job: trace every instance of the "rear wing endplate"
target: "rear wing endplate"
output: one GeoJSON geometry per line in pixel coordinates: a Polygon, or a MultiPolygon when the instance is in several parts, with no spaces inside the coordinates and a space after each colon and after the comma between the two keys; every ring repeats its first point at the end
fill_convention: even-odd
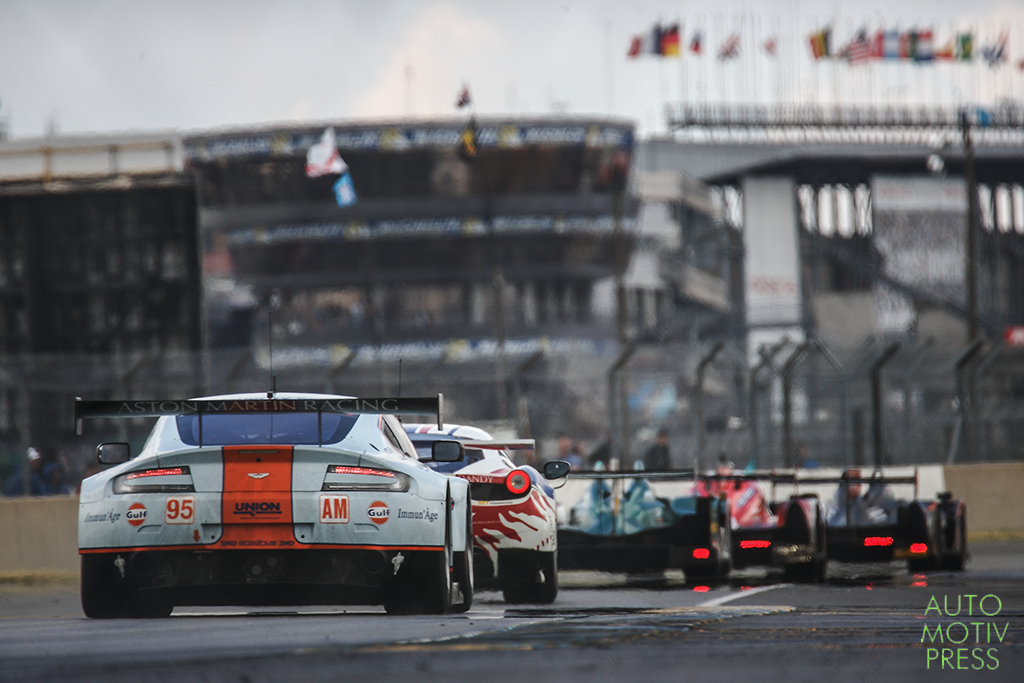
{"type": "Polygon", "coordinates": [[[316,413],[417,415],[436,414],[439,428],[443,426],[443,394],[438,394],[434,397],[304,399],[280,398],[252,399],[127,400],[121,401],[86,400],[76,397],[74,415],[76,434],[82,434],[82,420],[96,418],[128,418],[197,415],[253,414],[258,413],[316,413]]]}

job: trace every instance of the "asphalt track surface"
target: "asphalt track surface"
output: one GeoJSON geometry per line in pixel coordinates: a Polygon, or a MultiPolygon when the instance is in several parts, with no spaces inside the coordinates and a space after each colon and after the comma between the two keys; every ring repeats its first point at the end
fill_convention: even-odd
{"type": "Polygon", "coordinates": [[[583,572],[563,573],[563,588],[554,606],[506,606],[497,593],[481,592],[469,614],[438,617],[390,617],[375,609],[326,609],[178,608],[168,620],[94,621],[82,617],[76,590],[69,586],[0,588],[0,681],[234,681],[241,683],[280,681],[536,681],[786,681],[858,681],[1024,681],[1024,541],[974,543],[966,573],[910,574],[901,565],[831,565],[827,584],[783,584],[779,575],[752,570],[735,575],[726,586],[701,586],[686,583],[681,574],[629,578],[583,572]],[[926,626],[932,635],[941,623],[945,643],[922,642],[926,626]]]}

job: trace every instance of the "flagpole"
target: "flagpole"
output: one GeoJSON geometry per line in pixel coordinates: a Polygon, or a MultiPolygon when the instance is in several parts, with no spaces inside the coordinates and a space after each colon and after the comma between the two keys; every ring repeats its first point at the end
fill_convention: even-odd
{"type": "Polygon", "coordinates": [[[614,116],[613,65],[612,30],[611,20],[606,19],[605,23],[606,53],[606,109],[609,115],[614,116]]]}
{"type": "Polygon", "coordinates": [[[755,106],[760,106],[760,75],[758,69],[758,64],[760,57],[758,48],[761,19],[759,15],[751,15],[750,27],[750,31],[752,35],[750,42],[751,48],[750,52],[753,58],[753,65],[752,69],[754,84],[754,102],[755,106]]]}

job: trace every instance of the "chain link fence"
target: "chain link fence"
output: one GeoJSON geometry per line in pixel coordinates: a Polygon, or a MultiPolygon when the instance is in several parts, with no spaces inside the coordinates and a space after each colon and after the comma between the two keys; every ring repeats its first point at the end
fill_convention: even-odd
{"type": "Polygon", "coordinates": [[[269,390],[320,392],[367,396],[445,394],[445,421],[470,424],[499,423],[538,440],[539,459],[555,457],[557,437],[565,434],[591,453],[617,430],[624,465],[642,457],[660,427],[668,428],[673,467],[712,467],[723,456],[740,467],[863,466],[1024,460],[1024,349],[984,343],[959,348],[930,341],[897,343],[876,342],[836,355],[820,344],[788,345],[763,352],[754,364],[736,344],[701,343],[641,345],[620,369],[627,416],[623,421],[609,405],[610,371],[617,358],[615,345],[582,346],[578,351],[523,350],[456,361],[448,353],[432,359],[370,358],[358,362],[343,354],[318,364],[288,362],[288,351],[275,352],[276,367],[271,370],[265,351],[243,348],[196,353],[141,353],[118,356],[80,355],[21,355],[0,357],[0,482],[6,483],[25,465],[28,448],[37,449],[45,463],[59,463],[65,487],[72,488],[95,467],[94,446],[102,440],[129,441],[137,453],[153,421],[146,419],[88,421],[76,436],[72,419],[74,399],[154,399],[269,390]]]}

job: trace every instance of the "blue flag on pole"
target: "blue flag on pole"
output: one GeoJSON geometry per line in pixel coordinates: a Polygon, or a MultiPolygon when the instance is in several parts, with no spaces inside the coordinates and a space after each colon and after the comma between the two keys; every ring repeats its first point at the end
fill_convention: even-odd
{"type": "Polygon", "coordinates": [[[337,203],[339,207],[344,207],[349,206],[355,203],[357,199],[350,173],[346,170],[336,182],[333,187],[337,203]]]}

